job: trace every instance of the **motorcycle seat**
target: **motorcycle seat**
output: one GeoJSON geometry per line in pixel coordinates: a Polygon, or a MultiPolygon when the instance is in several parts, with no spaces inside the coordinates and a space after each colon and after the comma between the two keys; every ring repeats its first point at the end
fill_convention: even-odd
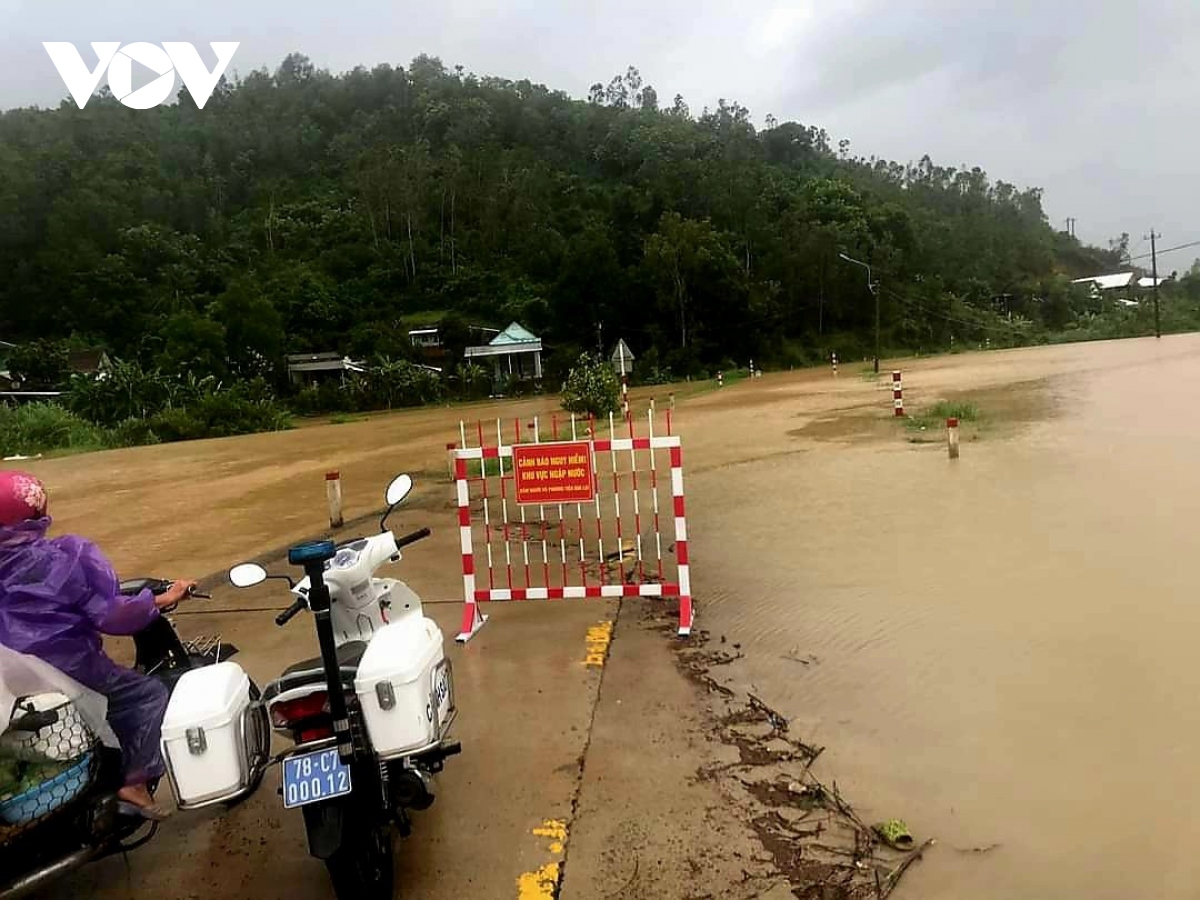
{"type": "MultiPolygon", "coordinates": [[[[262,698],[264,702],[269,702],[281,694],[298,687],[324,681],[325,674],[323,661],[320,656],[300,661],[286,668],[280,678],[268,684],[263,691],[262,698]]],[[[367,647],[367,643],[362,641],[353,641],[340,646],[337,651],[340,675],[343,685],[352,689],[358,666],[367,647]]]]}

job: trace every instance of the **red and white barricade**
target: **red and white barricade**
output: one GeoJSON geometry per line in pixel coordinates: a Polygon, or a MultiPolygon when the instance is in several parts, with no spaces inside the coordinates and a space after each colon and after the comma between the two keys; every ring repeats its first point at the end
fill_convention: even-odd
{"type": "Polygon", "coordinates": [[[646,415],[647,436],[636,436],[632,416],[626,416],[621,437],[611,415],[601,436],[596,421],[553,415],[548,428],[536,417],[526,422],[476,424],[473,435],[464,422],[454,457],[465,605],[459,642],[468,641],[487,621],[478,604],[494,601],[553,600],[577,598],[659,597],[680,598],[679,635],[690,635],[693,620],[680,437],[670,434],[670,414],[665,435],[654,435],[654,411],[646,415]]]}

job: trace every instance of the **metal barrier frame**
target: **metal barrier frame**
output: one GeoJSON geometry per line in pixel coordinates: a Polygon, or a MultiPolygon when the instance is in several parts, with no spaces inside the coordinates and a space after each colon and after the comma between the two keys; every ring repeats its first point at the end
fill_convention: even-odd
{"type": "MultiPolygon", "coordinates": [[[[526,581],[523,587],[513,586],[510,540],[507,535],[507,495],[501,501],[506,524],[505,549],[508,587],[478,587],[470,501],[470,482],[484,480],[484,526],[490,528],[488,497],[486,490],[486,460],[499,459],[501,488],[503,493],[506,459],[510,470],[514,444],[504,444],[500,419],[496,423],[496,445],[485,446],[482,422],[477,427],[479,447],[467,447],[466,423],[460,423],[461,444],[451,450],[460,533],[464,600],[462,624],[456,640],[466,643],[489,619],[478,607],[482,602],[569,599],[575,598],[678,597],[680,601],[678,635],[690,636],[694,615],[691,592],[681,441],[678,435],[653,436],[654,412],[652,408],[647,415],[650,437],[633,437],[633,418],[626,416],[630,437],[616,438],[613,418],[610,414],[608,439],[595,437],[595,420],[588,420],[587,437],[577,438],[578,421],[571,417],[571,440],[582,440],[590,445],[595,493],[594,507],[597,525],[596,546],[599,560],[604,561],[599,461],[601,453],[612,455],[613,501],[619,555],[623,554],[617,453],[630,453],[636,539],[634,543],[639,569],[643,564],[643,539],[636,451],[650,451],[650,473],[653,502],[652,535],[661,574],[664,536],[659,526],[658,477],[654,451],[667,450],[669,455],[676,578],[674,582],[626,582],[623,574],[621,584],[589,584],[583,564],[585,542],[580,514],[578,544],[583,584],[533,586],[530,582],[529,544],[542,546],[542,565],[548,578],[549,554],[545,527],[540,540],[530,541],[523,532],[520,542],[526,581]],[[480,461],[481,475],[474,479],[468,475],[468,461],[480,461]]],[[[563,507],[580,504],[562,503],[545,505],[559,507],[560,537],[558,543],[564,583],[567,570],[563,507]]],[[[487,544],[487,568],[495,572],[490,535],[487,544]]],[[[542,443],[537,417],[529,425],[534,434],[534,443],[542,443]]],[[[515,423],[516,443],[521,443],[519,419],[515,423]]],[[[553,438],[558,439],[556,417],[553,438]]],[[[521,506],[522,526],[526,507],[521,506]]]]}

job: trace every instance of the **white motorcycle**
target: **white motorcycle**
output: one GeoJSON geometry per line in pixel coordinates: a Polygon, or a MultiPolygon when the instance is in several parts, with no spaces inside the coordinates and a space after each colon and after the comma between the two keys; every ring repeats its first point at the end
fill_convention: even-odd
{"type": "Polygon", "coordinates": [[[164,726],[164,755],[181,807],[205,805],[245,781],[248,758],[245,709],[264,705],[273,728],[294,744],[273,760],[281,763],[283,807],[302,809],[311,855],[325,862],[338,900],[390,900],[393,894],[393,828],[405,837],[410,831],[409,811],[429,808],[434,798],[431,776],[442,769],[445,759],[462,751],[460,744],[447,738],[455,713],[452,672],[439,627],[423,615],[420,598],[400,580],[373,577],[380,565],[401,560],[400,548],[429,535],[427,527],[398,539],[385,527],[388,516],[412,489],[412,478],[401,474],[388,486],[380,534],[337,545],[328,540],[303,544],[289,550],[289,562],[304,567],[305,577],[297,584],[287,575],[271,575],[260,565],[245,562],[230,569],[229,579],[238,588],[252,587],[270,578],[286,579],[296,600],[275,621],[282,626],[305,608],[313,613],[321,655],[292,665],[277,680],[264,686],[260,702],[251,700],[246,675],[236,663],[222,663],[184,675],[172,698],[164,726]]]}

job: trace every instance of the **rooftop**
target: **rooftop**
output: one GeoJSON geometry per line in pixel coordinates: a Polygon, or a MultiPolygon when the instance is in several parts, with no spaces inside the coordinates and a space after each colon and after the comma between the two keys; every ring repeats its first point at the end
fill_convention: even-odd
{"type": "Polygon", "coordinates": [[[489,342],[489,345],[494,346],[540,342],[538,338],[518,323],[514,321],[489,342]]]}
{"type": "Polygon", "coordinates": [[[1072,283],[1079,284],[1091,283],[1101,290],[1107,290],[1128,287],[1136,276],[1136,272],[1129,272],[1075,279],[1072,283]]]}
{"type": "Polygon", "coordinates": [[[466,347],[465,356],[470,358],[539,352],[543,349],[541,340],[518,323],[512,322],[509,326],[499,333],[488,344],[466,347]]]}

